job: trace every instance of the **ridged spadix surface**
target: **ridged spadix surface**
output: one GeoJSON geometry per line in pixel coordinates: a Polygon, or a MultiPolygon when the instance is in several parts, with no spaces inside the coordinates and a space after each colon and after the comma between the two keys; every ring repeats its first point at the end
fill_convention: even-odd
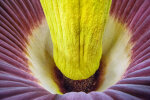
{"type": "Polygon", "coordinates": [[[54,60],[56,64],[56,65],[63,74],[67,77],[71,79],[76,80],[86,79],[93,75],[99,67],[99,64],[102,53],[102,39],[104,28],[105,23],[108,16],[108,13],[110,8],[111,0],[58,0],[41,0],[41,3],[49,26],[54,48],[53,50],[54,54],[54,60]]]}
{"type": "MultiPolygon", "coordinates": [[[[106,89],[102,92],[92,92],[87,94],[83,92],[73,92],[67,93],[63,95],[54,95],[49,92],[40,85],[39,80],[36,75],[34,75],[30,69],[31,65],[28,63],[29,59],[27,58],[28,54],[26,49],[29,44],[28,40],[30,39],[29,36],[33,34],[32,31],[34,28],[38,30],[42,20],[45,20],[41,5],[39,0],[0,0],[0,99],[3,100],[63,100],[150,100],[150,40],[150,0],[112,0],[111,8],[109,17],[126,27],[125,29],[128,30],[131,36],[130,41],[127,42],[132,45],[132,51],[129,65],[122,77],[119,81],[106,89]]],[[[119,61],[118,63],[122,64],[119,58],[113,58],[119,61]]],[[[114,35],[113,32],[109,34],[114,35]]],[[[110,32],[112,28],[109,28],[110,32]]],[[[113,27],[118,27],[117,25],[113,27]]],[[[39,77],[41,74],[39,72],[39,77]]],[[[104,30],[108,30],[107,28],[104,30]]],[[[43,49],[42,47],[39,49],[43,49]]],[[[118,71],[115,72],[118,73],[118,71]]]]}

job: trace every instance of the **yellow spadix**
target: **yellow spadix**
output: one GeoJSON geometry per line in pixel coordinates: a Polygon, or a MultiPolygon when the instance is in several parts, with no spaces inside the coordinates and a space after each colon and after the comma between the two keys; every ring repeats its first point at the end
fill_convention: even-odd
{"type": "Polygon", "coordinates": [[[61,72],[67,77],[71,79],[76,80],[86,79],[93,75],[99,67],[99,65],[102,53],[102,37],[103,35],[105,22],[109,12],[111,1],[112,0],[41,0],[41,2],[49,27],[52,39],[53,45],[53,54],[56,65],[61,72]]]}

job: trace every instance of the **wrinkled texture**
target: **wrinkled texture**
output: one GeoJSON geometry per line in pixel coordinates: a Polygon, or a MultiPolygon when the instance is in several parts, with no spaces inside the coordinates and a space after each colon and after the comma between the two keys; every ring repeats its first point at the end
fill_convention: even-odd
{"type": "Polygon", "coordinates": [[[149,100],[150,98],[150,39],[150,0],[112,0],[112,3],[110,12],[110,16],[114,16],[114,18],[125,24],[128,29],[130,29],[132,36],[130,42],[133,43],[131,63],[130,64],[122,79],[114,85],[109,88],[103,92],[93,92],[86,94],[82,92],[72,92],[61,95],[52,94],[47,91],[38,84],[37,79],[33,76],[28,68],[27,60],[25,56],[26,52],[26,46],[28,39],[28,35],[31,34],[31,29],[34,27],[38,27],[42,18],[44,18],[44,16],[39,0],[19,0],[15,1],[11,0],[0,0],[0,99],[5,100],[19,100],[23,99],[28,100],[32,99],[41,100],[84,100],[88,99],[89,100],[142,100],[140,99],[149,100]]]}
{"type": "Polygon", "coordinates": [[[54,60],[59,70],[67,77],[73,80],[77,80],[86,79],[92,76],[96,72],[99,67],[99,62],[101,58],[102,54],[102,37],[104,32],[104,28],[109,11],[111,2],[111,0],[88,0],[90,1],[84,0],[64,0],[66,1],[60,0],[41,0],[41,2],[49,27],[51,36],[52,36],[54,56],[54,60]]]}

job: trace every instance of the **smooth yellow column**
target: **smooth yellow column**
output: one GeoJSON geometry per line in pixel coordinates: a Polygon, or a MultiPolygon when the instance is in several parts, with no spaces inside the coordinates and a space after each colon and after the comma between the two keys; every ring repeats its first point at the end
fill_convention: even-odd
{"type": "Polygon", "coordinates": [[[99,67],[99,65],[102,53],[102,38],[104,30],[105,22],[107,18],[109,12],[111,1],[112,0],[41,0],[41,2],[47,21],[49,26],[53,44],[53,50],[54,60],[59,70],[67,77],[71,79],[76,80],[86,79],[93,75],[99,67]]]}

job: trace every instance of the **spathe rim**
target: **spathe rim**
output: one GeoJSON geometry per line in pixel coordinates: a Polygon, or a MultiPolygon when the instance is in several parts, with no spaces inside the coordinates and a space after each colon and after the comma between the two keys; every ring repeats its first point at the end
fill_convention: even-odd
{"type": "Polygon", "coordinates": [[[68,93],[62,96],[58,95],[53,95],[47,91],[37,84],[37,79],[33,76],[28,68],[28,65],[26,64],[27,60],[25,56],[26,52],[25,51],[26,41],[28,41],[28,35],[31,35],[29,27],[27,23],[35,23],[30,26],[31,30],[36,24],[36,28],[41,22],[41,18],[43,20],[44,16],[42,9],[38,0],[32,0],[30,1],[0,1],[1,10],[0,8],[1,16],[0,15],[1,20],[0,22],[1,26],[0,31],[1,31],[0,58],[1,58],[0,65],[0,84],[2,91],[0,91],[0,98],[4,99],[17,99],[22,98],[31,99],[35,98],[44,99],[50,99],[54,98],[63,100],[64,99],[76,98],[84,99],[88,98],[93,99],[105,99],[109,100],[114,99],[141,99],[141,98],[145,99],[149,99],[150,93],[150,68],[149,66],[150,62],[149,58],[150,48],[149,44],[150,34],[149,28],[150,16],[149,18],[150,6],[149,8],[150,3],[149,0],[144,0],[138,1],[134,0],[130,1],[124,0],[125,1],[113,0],[110,14],[111,12],[110,16],[115,16],[115,18],[124,23],[130,30],[132,34],[132,37],[130,41],[134,44],[132,49],[133,51],[132,57],[132,61],[129,66],[125,74],[123,79],[119,81],[119,82],[103,92],[93,92],[86,94],[82,92],[76,93],[68,93]],[[21,16],[26,16],[26,12],[31,14],[26,18],[21,16]],[[22,15],[16,15],[19,10],[22,15]],[[23,24],[27,25],[24,27],[21,25],[23,24]],[[22,9],[20,5],[22,5],[22,9]],[[19,6],[17,7],[14,6],[19,6]]]}

